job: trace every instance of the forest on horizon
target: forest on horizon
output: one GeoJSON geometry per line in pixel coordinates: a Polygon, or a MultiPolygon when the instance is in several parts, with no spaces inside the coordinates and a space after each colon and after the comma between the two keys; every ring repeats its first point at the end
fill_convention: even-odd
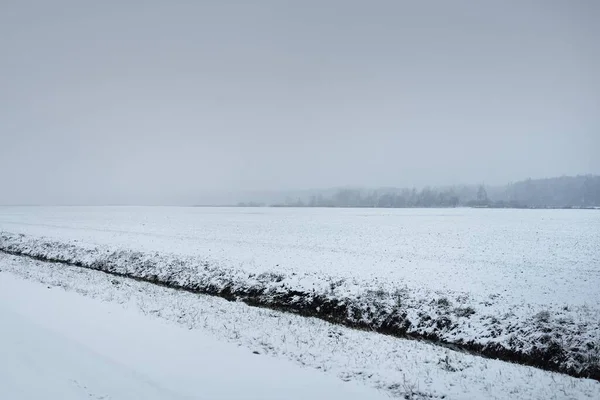
{"type": "Polygon", "coordinates": [[[578,175],[539,179],[527,179],[502,186],[474,185],[458,185],[442,187],[404,188],[383,188],[375,189],[353,188],[341,188],[317,191],[299,196],[287,196],[283,201],[270,203],[257,201],[241,202],[236,206],[247,207],[259,207],[263,206],[280,207],[359,207],[382,208],[410,208],[455,207],[463,206],[472,207],[505,208],[593,208],[600,207],[600,175],[578,175]]]}

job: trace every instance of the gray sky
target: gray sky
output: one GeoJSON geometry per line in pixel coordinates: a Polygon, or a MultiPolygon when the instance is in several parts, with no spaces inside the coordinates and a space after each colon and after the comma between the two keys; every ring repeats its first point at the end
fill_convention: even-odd
{"type": "Polygon", "coordinates": [[[345,185],[402,186],[484,182],[494,184],[525,178],[600,172],[600,0],[549,1],[215,1],[54,1],[0,0],[0,166],[2,173],[0,203],[194,203],[205,194],[247,190],[294,189],[345,185]]]}

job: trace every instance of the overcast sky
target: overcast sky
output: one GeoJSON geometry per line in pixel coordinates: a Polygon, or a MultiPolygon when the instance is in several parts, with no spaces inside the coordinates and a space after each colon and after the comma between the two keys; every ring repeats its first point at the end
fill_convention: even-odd
{"type": "Polygon", "coordinates": [[[194,203],[203,196],[231,191],[316,188],[345,185],[384,186],[415,186],[486,182],[493,185],[525,178],[600,172],[600,0],[482,1],[227,1],[63,1],[0,0],[0,203],[194,203]]]}

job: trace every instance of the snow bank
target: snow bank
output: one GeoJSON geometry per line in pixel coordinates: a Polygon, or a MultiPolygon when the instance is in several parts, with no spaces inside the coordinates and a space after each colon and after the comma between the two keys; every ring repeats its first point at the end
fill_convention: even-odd
{"type": "Polygon", "coordinates": [[[213,263],[196,256],[181,257],[170,253],[148,253],[108,246],[98,246],[53,240],[3,232],[0,236],[0,250],[15,255],[20,255],[92,269],[197,293],[210,294],[256,306],[272,308],[320,318],[327,321],[401,337],[414,337],[508,361],[512,361],[572,375],[600,380],[600,312],[589,307],[549,305],[545,308],[524,304],[506,307],[504,314],[490,313],[487,308],[495,303],[493,296],[483,301],[472,298],[468,294],[448,291],[438,292],[381,281],[325,275],[321,273],[281,273],[274,271],[257,274],[213,263]]]}
{"type": "Polygon", "coordinates": [[[256,355],[252,351],[219,340],[206,332],[195,330],[144,315],[132,309],[127,310],[114,303],[100,301],[71,292],[51,290],[49,286],[20,279],[5,273],[0,275],[0,355],[0,398],[13,400],[44,399],[79,400],[84,399],[145,400],[245,400],[364,399],[389,399],[383,393],[355,382],[345,382],[311,369],[303,368],[288,361],[256,355]]]}

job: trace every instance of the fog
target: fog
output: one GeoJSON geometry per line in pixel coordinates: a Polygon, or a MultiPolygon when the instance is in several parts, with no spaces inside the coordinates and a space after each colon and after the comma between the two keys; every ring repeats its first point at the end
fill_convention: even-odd
{"type": "Polygon", "coordinates": [[[205,1],[1,1],[0,6],[0,204],[196,204],[247,191],[322,188],[344,185],[369,186],[413,186],[475,183],[500,184],[525,178],[600,172],[600,2],[592,0],[560,1],[205,1]]]}

